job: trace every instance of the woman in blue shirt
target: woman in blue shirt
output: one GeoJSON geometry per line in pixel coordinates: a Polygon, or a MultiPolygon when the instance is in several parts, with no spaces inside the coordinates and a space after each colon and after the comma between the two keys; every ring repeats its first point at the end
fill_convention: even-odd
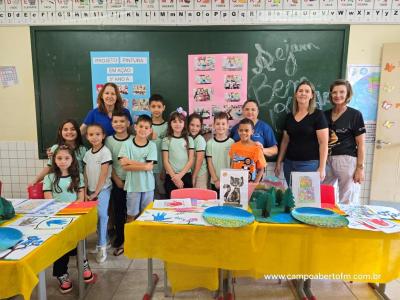
{"type": "MultiPolygon", "coordinates": [[[[259,105],[257,101],[249,99],[245,102],[242,107],[242,113],[243,117],[252,120],[255,125],[254,132],[251,138],[254,141],[259,144],[260,147],[262,147],[264,155],[268,157],[274,156],[278,153],[277,142],[272,129],[267,123],[258,119],[259,111],[259,105]]],[[[238,132],[238,124],[231,129],[231,136],[234,140],[236,142],[240,140],[238,132]]]]}
{"type": "Polygon", "coordinates": [[[101,125],[104,129],[107,136],[113,135],[115,132],[111,124],[112,115],[113,111],[123,111],[128,116],[131,126],[133,123],[132,119],[128,109],[124,108],[122,98],[120,95],[118,87],[115,83],[106,83],[102,88],[99,93],[97,99],[97,108],[91,110],[87,115],[83,123],[80,128],[82,135],[86,133],[87,126],[95,123],[101,125]]]}

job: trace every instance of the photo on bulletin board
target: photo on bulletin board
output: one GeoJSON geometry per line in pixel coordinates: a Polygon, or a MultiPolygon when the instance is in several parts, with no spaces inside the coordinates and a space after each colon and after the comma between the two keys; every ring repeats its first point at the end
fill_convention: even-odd
{"type": "Polygon", "coordinates": [[[90,51],[91,61],[92,83],[93,107],[97,107],[97,97],[100,90],[106,82],[112,82],[117,85],[125,108],[129,110],[134,121],[139,115],[146,114],[150,116],[148,104],[148,100],[150,96],[150,69],[149,52],[143,52],[131,51],[127,52],[117,51],[90,51]]]}
{"type": "Polygon", "coordinates": [[[229,126],[231,127],[235,125],[241,117],[241,106],[247,99],[247,80],[248,58],[247,53],[240,53],[234,54],[227,53],[223,54],[197,54],[188,56],[188,86],[189,93],[188,97],[189,107],[189,113],[197,112],[201,115],[207,116],[203,118],[203,132],[206,128],[211,133],[212,119],[210,116],[214,116],[218,112],[225,111],[229,116],[229,126]]]}

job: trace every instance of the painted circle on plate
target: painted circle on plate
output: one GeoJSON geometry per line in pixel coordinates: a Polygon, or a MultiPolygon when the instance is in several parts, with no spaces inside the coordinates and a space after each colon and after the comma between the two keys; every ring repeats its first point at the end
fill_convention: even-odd
{"type": "Polygon", "coordinates": [[[0,227],[0,251],[5,250],[12,247],[16,244],[21,240],[23,235],[21,231],[10,227],[0,227]]]}
{"type": "Polygon", "coordinates": [[[295,208],[291,213],[294,218],[304,223],[321,227],[332,227],[330,228],[344,227],[348,225],[348,221],[345,217],[338,214],[332,211],[326,209],[311,207],[302,207],[298,208],[295,208]]]}
{"type": "Polygon", "coordinates": [[[206,209],[203,213],[203,217],[209,224],[221,227],[242,227],[250,224],[254,222],[254,215],[242,209],[234,207],[226,206],[213,206],[215,207],[210,207],[206,209]]]}

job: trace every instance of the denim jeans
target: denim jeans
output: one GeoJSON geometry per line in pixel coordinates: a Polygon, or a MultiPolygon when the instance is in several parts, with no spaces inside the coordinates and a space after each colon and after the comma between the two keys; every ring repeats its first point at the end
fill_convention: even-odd
{"type": "Polygon", "coordinates": [[[316,172],[319,166],[319,160],[299,161],[293,161],[285,158],[283,167],[284,175],[285,179],[289,187],[290,185],[291,187],[291,172],[316,172]]]}
{"type": "Polygon", "coordinates": [[[127,215],[135,217],[141,213],[148,204],[154,200],[154,191],[148,191],[146,192],[128,192],[127,195],[127,215]]]}
{"type": "Polygon", "coordinates": [[[98,211],[98,220],[97,224],[98,240],[97,245],[100,246],[105,246],[107,243],[107,234],[108,214],[108,210],[111,190],[112,186],[109,186],[109,187],[102,189],[98,196],[97,213],[98,211]]]}

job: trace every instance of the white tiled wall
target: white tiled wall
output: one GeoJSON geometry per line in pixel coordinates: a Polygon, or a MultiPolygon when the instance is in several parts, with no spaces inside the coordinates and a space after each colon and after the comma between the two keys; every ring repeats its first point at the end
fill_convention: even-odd
{"type": "MultiPolygon", "coordinates": [[[[27,197],[27,189],[28,183],[34,179],[35,175],[39,173],[46,164],[48,160],[39,160],[38,155],[37,142],[17,141],[0,141],[0,180],[3,184],[2,191],[2,196],[12,198],[27,197]]],[[[361,203],[367,204],[369,199],[372,164],[374,145],[372,144],[366,144],[366,162],[365,173],[366,179],[362,187],[360,198],[361,198],[361,203]]],[[[269,163],[267,169],[267,174],[272,175],[274,171],[275,163],[269,163]]]]}
{"type": "Polygon", "coordinates": [[[16,141],[0,141],[0,180],[2,183],[2,196],[12,198],[27,197],[27,187],[29,182],[33,180],[35,176],[45,165],[47,161],[38,159],[38,151],[36,142],[16,141]]]}

